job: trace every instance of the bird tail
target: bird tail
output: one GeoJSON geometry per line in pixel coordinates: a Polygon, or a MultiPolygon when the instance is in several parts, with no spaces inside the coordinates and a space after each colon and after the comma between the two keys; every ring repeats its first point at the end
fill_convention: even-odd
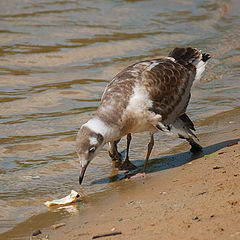
{"type": "Polygon", "coordinates": [[[211,57],[208,53],[202,53],[201,50],[199,50],[195,48],[187,47],[189,48],[175,48],[171,53],[170,51],[169,57],[170,57],[174,58],[176,62],[183,65],[187,67],[190,64],[194,65],[196,68],[196,73],[195,80],[199,80],[201,76],[201,75],[205,69],[205,66],[207,62],[211,57]]]}

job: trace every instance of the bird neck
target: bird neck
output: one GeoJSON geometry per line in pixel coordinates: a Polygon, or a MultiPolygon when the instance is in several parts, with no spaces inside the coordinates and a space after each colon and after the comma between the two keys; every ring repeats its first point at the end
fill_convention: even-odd
{"type": "Polygon", "coordinates": [[[96,133],[100,133],[104,138],[104,143],[105,143],[119,139],[119,131],[116,126],[114,126],[110,125],[101,119],[97,117],[95,117],[91,119],[86,123],[83,125],[89,128],[89,129],[96,133]]]}

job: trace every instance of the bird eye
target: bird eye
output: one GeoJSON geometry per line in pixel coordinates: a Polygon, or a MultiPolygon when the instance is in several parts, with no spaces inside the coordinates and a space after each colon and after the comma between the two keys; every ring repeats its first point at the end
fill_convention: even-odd
{"type": "Polygon", "coordinates": [[[88,153],[93,153],[95,151],[96,147],[95,146],[91,146],[93,147],[90,147],[88,151],[90,152],[88,153]]]}

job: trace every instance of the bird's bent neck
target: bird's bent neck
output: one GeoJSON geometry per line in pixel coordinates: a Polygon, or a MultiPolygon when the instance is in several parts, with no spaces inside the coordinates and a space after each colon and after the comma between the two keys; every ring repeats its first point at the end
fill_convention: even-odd
{"type": "Polygon", "coordinates": [[[96,133],[100,133],[104,138],[104,143],[106,143],[110,141],[114,141],[114,140],[118,139],[119,134],[119,130],[116,127],[112,126],[111,126],[99,118],[97,117],[91,118],[88,122],[83,125],[84,126],[88,127],[89,129],[96,133]]]}

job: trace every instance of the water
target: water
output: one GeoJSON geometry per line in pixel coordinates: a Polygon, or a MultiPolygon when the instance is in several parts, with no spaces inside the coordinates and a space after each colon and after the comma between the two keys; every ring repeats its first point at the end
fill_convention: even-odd
{"type": "MultiPolygon", "coordinates": [[[[239,0],[197,0],[147,1],[127,0],[81,1],[27,0],[23,1],[13,0],[0,0],[0,7],[0,210],[0,232],[17,232],[24,222],[37,216],[37,219],[46,219],[51,217],[50,212],[40,218],[47,210],[43,204],[46,200],[66,195],[71,189],[80,190],[78,183],[79,167],[75,150],[75,137],[80,125],[89,119],[97,108],[104,88],[114,75],[129,64],[142,60],[168,54],[176,46],[194,46],[210,53],[213,57],[202,80],[194,86],[188,112],[196,124],[201,137],[227,130],[231,124],[221,117],[221,113],[228,113],[238,119],[240,102],[239,86],[240,42],[240,30],[239,26],[240,4],[239,0]]],[[[117,171],[113,168],[105,148],[89,167],[84,182],[84,190],[87,195],[114,189],[114,185],[108,184],[116,178],[117,171]]],[[[171,151],[178,146],[179,151],[183,150],[185,145],[179,145],[181,141],[158,135],[153,157],[171,151]]],[[[131,159],[144,159],[147,134],[139,134],[134,138],[131,153],[131,159]]],[[[124,150],[125,141],[121,141],[120,146],[124,150]]],[[[29,231],[29,226],[25,224],[25,232],[29,231]]],[[[211,142],[202,140],[207,145],[211,142]]],[[[237,126],[238,121],[231,122],[237,126]]]]}

